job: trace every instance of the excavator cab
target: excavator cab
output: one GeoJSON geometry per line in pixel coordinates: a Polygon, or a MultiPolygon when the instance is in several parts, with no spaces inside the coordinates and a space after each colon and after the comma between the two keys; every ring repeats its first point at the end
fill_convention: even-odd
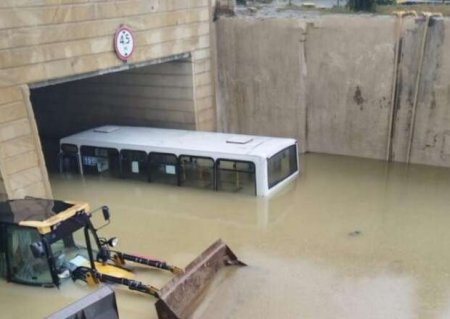
{"type": "MultiPolygon", "coordinates": [[[[93,265],[95,252],[100,250],[96,229],[91,225],[90,214],[85,211],[89,208],[87,204],[40,199],[25,199],[0,203],[0,234],[1,238],[0,257],[4,276],[10,281],[25,284],[49,287],[60,286],[63,279],[70,278],[72,272],[80,265],[93,265]]],[[[109,214],[106,215],[109,221],[109,214]]]]}
{"type": "Polygon", "coordinates": [[[90,217],[98,210],[90,211],[88,204],[46,199],[27,198],[0,202],[0,272],[9,281],[23,284],[48,287],[59,287],[65,279],[82,280],[90,286],[97,286],[103,283],[125,285],[131,290],[154,296],[157,300],[156,309],[160,319],[169,319],[186,318],[193,312],[192,305],[196,303],[210,281],[222,267],[233,265],[244,265],[221,240],[216,241],[184,269],[169,264],[164,261],[114,250],[117,242],[117,238],[106,239],[97,235],[97,231],[110,223],[109,209],[105,206],[100,208],[103,214],[104,223],[95,229],[90,217]],[[171,272],[174,276],[165,286],[159,289],[136,280],[128,264],[134,263],[171,272]]]}

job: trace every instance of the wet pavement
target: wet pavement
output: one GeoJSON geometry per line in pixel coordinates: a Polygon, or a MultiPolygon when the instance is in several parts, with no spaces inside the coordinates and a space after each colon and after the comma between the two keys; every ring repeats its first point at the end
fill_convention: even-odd
{"type": "MultiPolygon", "coordinates": [[[[217,238],[222,238],[248,266],[223,272],[213,284],[196,315],[203,318],[250,318],[379,319],[450,318],[450,253],[447,248],[450,237],[450,169],[384,163],[380,161],[323,155],[308,155],[301,158],[303,171],[300,177],[282,192],[270,199],[150,184],[134,181],[103,178],[54,175],[50,178],[56,198],[89,201],[92,207],[109,204],[113,223],[101,231],[106,237],[119,236],[119,250],[160,257],[184,266],[217,238]]],[[[0,281],[0,304],[3,318],[40,318],[89,293],[90,289],[79,283],[65,282],[60,289],[30,288],[0,281]]],[[[121,318],[156,318],[153,298],[116,287],[121,318]]],[[[140,280],[162,286],[171,276],[158,271],[139,269],[140,280]]]]}

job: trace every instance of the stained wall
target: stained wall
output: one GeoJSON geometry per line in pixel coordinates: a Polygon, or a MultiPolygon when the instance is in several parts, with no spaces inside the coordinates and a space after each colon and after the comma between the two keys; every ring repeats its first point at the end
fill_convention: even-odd
{"type": "Polygon", "coordinates": [[[449,28],[450,18],[433,18],[428,21],[422,16],[400,18],[392,16],[350,15],[325,15],[306,19],[296,18],[252,18],[244,17],[222,18],[217,22],[218,54],[218,108],[221,131],[295,137],[300,141],[302,151],[345,155],[450,167],[450,55],[446,54],[450,48],[449,28]]]}

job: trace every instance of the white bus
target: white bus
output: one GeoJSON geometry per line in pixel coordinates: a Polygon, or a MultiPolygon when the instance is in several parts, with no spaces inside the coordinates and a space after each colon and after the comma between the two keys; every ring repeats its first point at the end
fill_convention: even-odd
{"type": "Polygon", "coordinates": [[[72,171],[82,174],[105,174],[118,177],[143,179],[152,182],[202,188],[220,191],[239,192],[261,196],[267,196],[278,190],[297,176],[299,172],[298,147],[295,139],[181,130],[139,127],[113,126],[102,126],[60,139],[59,167],[61,172],[72,171]]]}

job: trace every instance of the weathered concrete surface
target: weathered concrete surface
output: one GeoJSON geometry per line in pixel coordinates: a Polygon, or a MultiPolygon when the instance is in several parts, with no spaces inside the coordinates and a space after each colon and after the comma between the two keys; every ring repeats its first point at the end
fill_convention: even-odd
{"type": "Polygon", "coordinates": [[[295,137],[301,141],[305,141],[306,118],[304,97],[305,75],[304,65],[304,37],[305,25],[304,21],[274,19],[258,21],[250,19],[237,19],[220,19],[217,24],[218,66],[218,79],[219,83],[218,102],[219,127],[228,132],[295,137]]]}
{"type": "Polygon", "coordinates": [[[450,35],[448,31],[450,30],[450,20],[445,20],[439,19],[430,23],[423,64],[422,76],[418,93],[418,101],[415,116],[412,120],[413,126],[410,162],[415,163],[438,165],[450,166],[450,53],[450,35]]]}
{"type": "Polygon", "coordinates": [[[313,26],[308,29],[306,49],[308,76],[306,93],[308,114],[308,151],[383,159],[386,153],[387,132],[393,72],[395,39],[394,29],[395,21],[394,17],[344,16],[328,16],[314,22],[313,26]]]}
{"type": "Polygon", "coordinates": [[[253,19],[245,18],[221,19],[217,24],[218,50],[218,92],[219,126],[223,131],[296,137],[301,141],[303,151],[348,155],[373,158],[450,167],[450,55],[445,53],[450,52],[449,19],[432,19],[427,34],[422,69],[419,74],[422,41],[425,29],[424,17],[407,17],[401,22],[394,16],[344,15],[330,15],[311,20],[293,19],[253,19]],[[396,62],[397,34],[400,29],[399,57],[396,62]],[[416,95],[416,82],[418,75],[420,80],[416,95]]]}
{"type": "Polygon", "coordinates": [[[414,18],[403,19],[402,26],[402,32],[399,41],[399,53],[397,83],[397,88],[392,106],[392,131],[390,153],[390,158],[395,161],[403,162],[407,162],[408,144],[410,126],[415,95],[416,78],[420,56],[421,36],[424,30],[422,24],[414,18]]]}

